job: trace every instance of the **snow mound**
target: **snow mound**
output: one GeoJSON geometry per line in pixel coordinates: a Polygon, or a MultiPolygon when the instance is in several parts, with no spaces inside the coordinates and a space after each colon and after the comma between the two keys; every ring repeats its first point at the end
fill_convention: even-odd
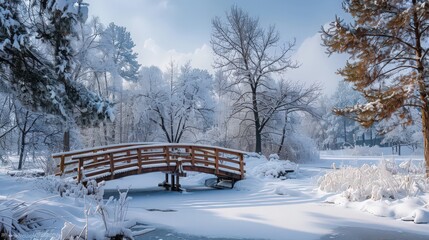
{"type": "Polygon", "coordinates": [[[409,216],[401,218],[402,220],[407,221],[412,221],[415,223],[420,224],[425,223],[429,223],[429,209],[420,208],[415,210],[409,215],[409,216]]]}
{"type": "Polygon", "coordinates": [[[234,188],[235,190],[244,191],[254,191],[255,189],[259,189],[263,186],[262,182],[258,179],[254,177],[250,176],[249,176],[244,179],[239,181],[234,184],[234,188]]]}
{"type": "Polygon", "coordinates": [[[300,191],[290,189],[288,186],[284,186],[282,185],[275,188],[275,194],[287,196],[292,197],[300,197],[305,195],[300,191]]]}

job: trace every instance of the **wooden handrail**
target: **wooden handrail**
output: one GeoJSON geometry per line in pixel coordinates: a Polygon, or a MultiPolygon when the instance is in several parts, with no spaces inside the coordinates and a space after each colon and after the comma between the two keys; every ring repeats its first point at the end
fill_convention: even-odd
{"type": "Polygon", "coordinates": [[[160,171],[165,171],[161,169],[173,169],[181,164],[185,168],[192,171],[203,171],[217,175],[219,177],[224,177],[233,176],[234,179],[243,179],[245,174],[244,165],[244,156],[245,152],[210,146],[191,144],[158,144],[148,145],[135,143],[135,145],[118,148],[116,144],[113,148],[105,147],[97,148],[97,151],[87,152],[89,150],[75,151],[72,153],[64,153],[53,155],[62,158],[59,167],[60,172],[56,175],[62,175],[66,173],[74,173],[77,169],[77,176],[75,176],[78,181],[85,181],[85,176],[97,177],[97,174],[102,174],[106,179],[106,173],[110,173],[109,179],[114,179],[116,173],[122,173],[128,171],[136,171],[132,174],[139,174],[143,172],[147,172],[149,168],[160,171]]]}

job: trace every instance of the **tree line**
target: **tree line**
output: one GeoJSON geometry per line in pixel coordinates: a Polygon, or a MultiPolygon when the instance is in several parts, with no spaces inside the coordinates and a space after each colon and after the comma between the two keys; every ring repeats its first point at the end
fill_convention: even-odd
{"type": "Polygon", "coordinates": [[[135,44],[126,28],[112,23],[105,27],[98,18],[88,19],[89,6],[80,0],[23,1],[22,0],[0,1],[0,53],[1,75],[0,142],[3,157],[15,152],[20,156],[19,169],[30,151],[35,155],[76,148],[136,141],[155,142],[196,142],[265,153],[277,153],[288,159],[310,158],[313,150],[329,148],[343,139],[344,144],[356,144],[356,137],[377,137],[375,133],[384,134],[387,142],[401,135],[410,136],[397,141],[409,142],[418,138],[416,132],[427,125],[425,75],[427,7],[421,0],[376,3],[364,1],[344,1],[344,9],[352,15],[357,24],[347,24],[338,18],[328,27],[322,29],[322,39],[329,53],[348,53],[352,58],[339,73],[351,84],[342,83],[333,98],[321,97],[319,86],[288,80],[286,71],[300,66],[291,57],[295,43],[282,41],[275,26],[262,26],[257,19],[234,5],[225,15],[212,20],[211,44],[214,55],[214,73],[193,67],[191,62],[179,66],[173,59],[163,70],[155,66],[141,66],[134,51],[135,44]],[[350,119],[356,120],[367,129],[362,128],[350,119]]]}

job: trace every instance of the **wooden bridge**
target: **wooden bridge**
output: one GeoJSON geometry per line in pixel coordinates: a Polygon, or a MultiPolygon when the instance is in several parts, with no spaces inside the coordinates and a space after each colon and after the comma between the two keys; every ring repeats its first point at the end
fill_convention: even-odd
{"type": "Polygon", "coordinates": [[[126,144],[113,145],[75,151],[58,153],[53,155],[53,158],[58,160],[58,171],[55,175],[70,176],[83,183],[93,179],[97,181],[110,180],[132,175],[154,172],[165,172],[165,181],[159,185],[176,191],[180,189],[179,178],[186,176],[186,171],[193,171],[211,174],[215,175],[219,181],[231,181],[233,186],[235,181],[243,179],[245,174],[244,165],[244,156],[245,152],[235,150],[203,145],[187,144],[130,143],[126,144]],[[171,183],[169,183],[169,175],[171,175],[171,183]]]}

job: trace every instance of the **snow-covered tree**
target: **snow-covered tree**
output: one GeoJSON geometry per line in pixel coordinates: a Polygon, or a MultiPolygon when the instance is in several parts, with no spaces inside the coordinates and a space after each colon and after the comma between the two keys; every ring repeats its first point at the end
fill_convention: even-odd
{"type": "Polygon", "coordinates": [[[137,54],[132,50],[135,46],[130,34],[125,27],[115,25],[115,24],[111,22],[101,35],[100,44],[104,51],[109,57],[113,64],[111,67],[111,71],[116,71],[116,73],[124,79],[130,81],[136,81],[138,78],[138,72],[140,65],[137,60],[137,54]]]}
{"type": "Polygon", "coordinates": [[[125,27],[118,26],[111,22],[106,29],[102,33],[99,42],[103,57],[106,70],[104,71],[110,74],[111,81],[110,90],[110,97],[112,102],[117,105],[118,113],[112,128],[112,137],[113,141],[122,142],[124,137],[123,134],[123,126],[124,116],[123,112],[125,100],[124,97],[124,81],[136,81],[138,78],[138,71],[140,67],[137,61],[137,54],[133,50],[135,45],[130,34],[125,27]]]}
{"type": "Polygon", "coordinates": [[[65,119],[72,119],[82,125],[92,124],[99,120],[104,120],[110,118],[112,113],[110,103],[88,90],[80,83],[73,81],[69,78],[69,69],[73,67],[71,54],[71,49],[67,47],[70,39],[69,32],[76,21],[78,11],[76,1],[71,0],[43,1],[34,1],[31,5],[24,1],[0,1],[0,59],[2,71],[1,85],[9,91],[25,105],[37,111],[43,111],[61,116],[65,119]],[[54,47],[57,54],[52,54],[57,58],[51,58],[46,52],[47,44],[54,47]],[[53,34],[56,28],[61,37],[55,38],[53,34]],[[27,13],[32,14],[29,19],[27,13]]]}
{"type": "Polygon", "coordinates": [[[189,63],[181,67],[180,73],[177,73],[177,67],[172,61],[164,78],[164,83],[156,83],[157,86],[150,84],[151,89],[142,95],[149,110],[149,119],[154,123],[162,133],[163,139],[169,142],[177,143],[181,141],[186,134],[195,134],[195,132],[207,130],[213,120],[212,118],[213,106],[211,87],[212,81],[212,76],[205,70],[196,69],[191,67],[189,63]]]}
{"type": "Polygon", "coordinates": [[[265,93],[271,89],[272,75],[281,73],[288,69],[293,68],[297,66],[288,55],[295,44],[291,43],[279,47],[280,36],[273,25],[265,29],[260,26],[258,19],[250,16],[240,8],[233,6],[226,16],[225,21],[218,17],[214,18],[212,22],[213,31],[211,41],[212,48],[215,56],[215,67],[231,73],[234,78],[234,84],[240,86],[240,90],[239,95],[236,99],[236,113],[240,113],[244,110],[249,112],[241,116],[246,125],[250,122],[253,127],[253,135],[255,139],[254,143],[256,152],[262,152],[262,134],[266,125],[274,114],[282,109],[283,105],[279,102],[274,102],[267,110],[265,106],[261,106],[268,97],[265,93]],[[266,111],[264,114],[260,111],[266,111]]]}
{"type": "Polygon", "coordinates": [[[364,134],[365,131],[357,122],[350,118],[343,116],[338,116],[332,112],[332,108],[343,108],[347,106],[351,106],[362,102],[363,98],[360,94],[352,88],[352,85],[346,82],[340,82],[335,92],[331,98],[326,100],[324,108],[324,114],[322,115],[323,129],[326,135],[323,141],[323,145],[332,148],[354,146],[356,143],[357,135],[364,134]]]}
{"type": "Polygon", "coordinates": [[[327,27],[323,29],[323,40],[329,53],[345,53],[350,54],[351,58],[339,72],[346,80],[354,84],[355,88],[365,96],[367,103],[337,110],[337,114],[351,115],[364,126],[371,126],[374,122],[389,118],[395,114],[403,124],[411,124],[410,108],[415,107],[421,110],[425,157],[427,174],[429,177],[429,106],[428,73],[429,31],[429,5],[426,0],[375,1],[367,0],[356,1],[352,0],[344,0],[344,10],[352,16],[352,24],[346,23],[338,17],[327,27]]]}
{"type": "Polygon", "coordinates": [[[42,114],[36,114],[29,111],[20,106],[16,106],[19,104],[15,104],[15,114],[16,124],[19,130],[19,157],[18,170],[21,170],[23,166],[27,150],[28,140],[28,138],[33,129],[38,121],[42,118],[42,114]]]}
{"type": "Polygon", "coordinates": [[[413,150],[422,145],[421,118],[420,114],[417,109],[411,109],[411,115],[413,119],[413,124],[405,126],[400,124],[399,116],[393,116],[389,119],[385,119],[376,125],[376,128],[383,136],[382,144],[388,144],[395,148],[396,153],[401,154],[401,146],[407,146],[413,149],[413,150]]]}

